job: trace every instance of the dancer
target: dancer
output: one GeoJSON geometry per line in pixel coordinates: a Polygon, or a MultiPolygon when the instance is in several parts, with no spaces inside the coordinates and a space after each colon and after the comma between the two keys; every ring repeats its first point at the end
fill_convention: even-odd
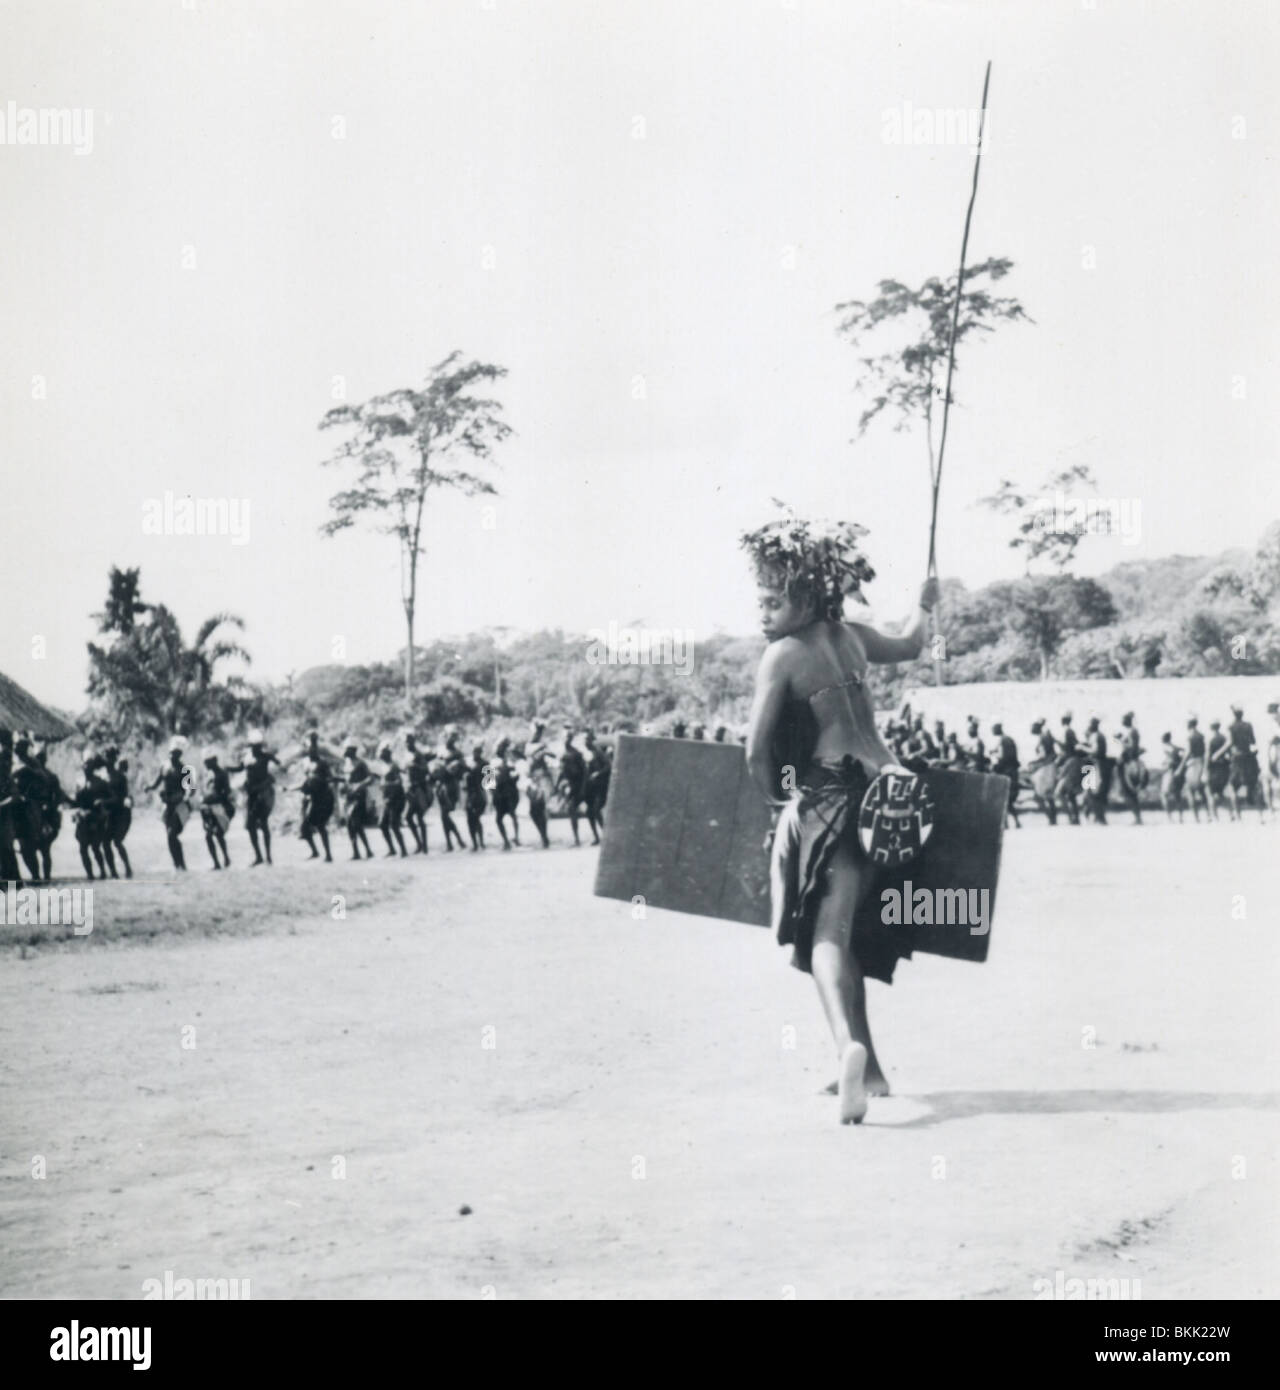
{"type": "Polygon", "coordinates": [[[1184,819],[1184,805],[1182,793],[1182,767],[1184,760],[1184,750],[1173,744],[1171,731],[1166,731],[1161,738],[1161,769],[1160,792],[1161,803],[1166,813],[1167,820],[1171,822],[1176,809],[1179,823],[1184,819]]]}
{"type": "Polygon", "coordinates": [[[107,839],[107,816],[106,805],[108,790],[105,781],[100,777],[101,759],[91,750],[85,750],[82,761],[82,775],[70,798],[75,824],[75,833],[81,862],[88,880],[94,878],[93,866],[96,861],[99,878],[105,879],[108,875],[104,846],[107,839]]]}
{"type": "Polygon", "coordinates": [[[169,743],[169,762],[146,789],[148,792],[160,789],[168,848],[175,870],[185,871],[186,867],[181,837],[191,810],[190,797],[195,786],[195,772],[183,763],[183,755],[188,742],[183,736],[174,736],[169,743]]]}
{"type": "Polygon", "coordinates": [[[1234,717],[1228,731],[1230,746],[1230,790],[1235,819],[1242,820],[1241,794],[1243,793],[1243,806],[1256,805],[1261,819],[1265,821],[1265,800],[1260,794],[1260,771],[1255,734],[1251,724],[1245,720],[1241,706],[1232,705],[1231,710],[1234,717]]]}
{"type": "Polygon", "coordinates": [[[346,740],[343,749],[345,763],[344,798],[346,821],[352,852],[352,861],[361,859],[360,848],[363,844],[366,859],[374,856],[367,837],[367,827],[372,821],[368,799],[374,777],[367,764],[359,755],[358,746],[354,740],[346,740]]]}
{"type": "Polygon", "coordinates": [[[586,767],[584,790],[585,807],[589,825],[596,842],[604,834],[604,813],[612,769],[612,765],[608,750],[596,738],[593,730],[588,730],[584,736],[586,767]]]}
{"type": "Polygon", "coordinates": [[[1206,742],[1203,734],[1199,732],[1197,718],[1193,715],[1187,720],[1187,747],[1178,770],[1183,782],[1195,821],[1199,824],[1201,803],[1205,808],[1206,820],[1211,819],[1207,793],[1207,781],[1205,768],[1206,742]]]}
{"type": "Polygon", "coordinates": [[[535,721],[525,751],[528,769],[526,786],[530,817],[538,831],[543,847],[549,849],[547,802],[554,790],[555,780],[550,765],[553,757],[544,740],[545,724],[535,721]]]}
{"type": "Polygon", "coordinates": [[[323,849],[324,862],[333,863],[327,826],[335,808],[334,788],[328,762],[319,756],[312,756],[308,759],[306,776],[299,789],[303,796],[300,835],[308,845],[311,860],[320,857],[315,844],[315,836],[319,836],[323,849]]]}
{"type": "Polygon", "coordinates": [[[508,759],[511,741],[505,737],[497,745],[493,767],[492,801],[496,824],[503,842],[503,850],[510,850],[513,841],[516,847],[520,846],[518,820],[519,790],[517,777],[508,759]],[[509,816],[513,833],[509,841],[504,822],[509,816]]]}
{"type": "Polygon", "coordinates": [[[1119,778],[1122,795],[1133,814],[1136,826],[1142,824],[1140,802],[1140,794],[1147,784],[1148,774],[1141,755],[1145,752],[1141,745],[1140,736],[1134,722],[1134,712],[1126,712],[1122,717],[1122,730],[1117,736],[1121,745],[1120,774],[1119,778]]]}
{"type": "Polygon", "coordinates": [[[1098,825],[1107,825],[1106,813],[1113,773],[1113,762],[1109,755],[1106,734],[1102,731],[1100,717],[1095,714],[1090,719],[1086,732],[1092,766],[1088,775],[1086,808],[1098,825]]]}
{"type": "MultiPolygon", "coordinates": [[[[575,847],[580,847],[578,824],[580,817],[580,809],[585,798],[587,771],[585,759],[574,743],[574,733],[571,727],[566,726],[564,748],[560,758],[560,767],[556,785],[557,790],[562,792],[569,816],[575,847]]],[[[592,821],[593,844],[599,844],[599,837],[592,821]]]]}
{"type": "Polygon", "coordinates": [[[865,681],[869,665],[914,659],[921,650],[939,584],[931,578],[921,590],[919,610],[909,631],[897,638],[842,619],[843,600],[874,574],[857,546],[864,529],[846,522],[827,526],[819,537],[804,523],[790,517],[742,537],[754,562],[766,649],[759,667],[748,732],[747,766],[758,788],[779,812],[771,869],[772,918],[777,941],[794,946],[793,964],[813,975],[839,1057],[839,1114],[842,1122],[861,1122],[870,1096],[889,1093],[871,1036],[866,1008],[865,975],[890,982],[900,950],[891,928],[854,932],[856,910],[873,885],[873,871],[857,835],[858,808],[870,781],[896,760],[877,732],[865,681]]]}
{"type": "Polygon", "coordinates": [[[426,814],[434,800],[430,771],[431,761],[429,755],[418,747],[416,733],[408,732],[405,736],[405,742],[409,757],[406,767],[408,784],[406,798],[406,820],[415,842],[415,853],[428,854],[428,844],[426,814]]]}
{"type": "Polygon", "coordinates": [[[996,751],[996,760],[992,770],[996,774],[1005,776],[1010,783],[1005,822],[1006,829],[1009,815],[1013,817],[1015,828],[1020,828],[1020,819],[1016,804],[1020,790],[1020,766],[1017,745],[1013,738],[1004,733],[1002,723],[996,722],[991,727],[992,736],[997,740],[996,751]]]}
{"type": "Polygon", "coordinates": [[[473,761],[465,770],[463,777],[465,797],[465,813],[472,853],[485,848],[482,817],[487,805],[485,784],[487,779],[483,748],[477,744],[473,750],[473,761]]]}
{"type": "Polygon", "coordinates": [[[271,864],[271,836],[269,818],[274,806],[275,786],[271,768],[273,762],[279,765],[279,760],[274,753],[267,750],[264,737],[260,732],[252,731],[247,739],[251,760],[247,766],[242,763],[227,769],[231,773],[245,773],[246,806],[245,810],[246,824],[255,858],[249,867],[271,864]]]}
{"type": "Polygon", "coordinates": [[[124,843],[131,827],[133,804],[129,786],[129,760],[121,756],[116,746],[108,745],[103,751],[104,774],[109,790],[107,805],[107,833],[108,849],[113,848],[123,866],[126,878],[132,878],[131,863],[124,843]]]}
{"type": "Polygon", "coordinates": [[[465,842],[450,814],[457,808],[460,795],[460,769],[465,772],[465,766],[450,750],[451,756],[447,759],[438,759],[432,766],[432,777],[435,788],[435,798],[439,808],[442,826],[446,839],[446,852],[453,852],[455,838],[459,849],[464,848],[465,842]]]}
{"type": "Polygon", "coordinates": [[[205,784],[200,807],[206,842],[215,870],[230,866],[226,832],[234,815],[235,803],[228,769],[221,767],[217,753],[210,753],[203,760],[206,771],[205,784]],[[223,862],[218,861],[220,848],[223,862]]]}
{"type": "Polygon", "coordinates": [[[386,857],[395,857],[397,846],[401,858],[408,857],[401,828],[406,796],[401,770],[393,759],[392,748],[389,742],[385,742],[378,748],[378,758],[383,764],[382,780],[383,806],[379,827],[387,846],[386,857]]]}
{"type": "Polygon", "coordinates": [[[1230,762],[1231,742],[1222,732],[1220,721],[1215,720],[1210,723],[1211,734],[1207,746],[1207,775],[1211,816],[1215,821],[1219,819],[1217,812],[1219,805],[1227,812],[1228,819],[1236,820],[1234,806],[1227,801],[1225,795],[1230,777],[1230,762]]]}

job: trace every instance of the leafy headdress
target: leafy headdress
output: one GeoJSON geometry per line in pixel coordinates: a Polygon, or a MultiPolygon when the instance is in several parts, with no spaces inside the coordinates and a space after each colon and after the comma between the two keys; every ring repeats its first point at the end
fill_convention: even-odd
{"type": "Polygon", "coordinates": [[[868,531],[854,522],[825,520],[807,521],[797,517],[786,504],[773,499],[784,512],[784,516],[740,537],[740,545],[751,556],[757,573],[779,583],[790,597],[813,597],[822,618],[839,619],[846,596],[863,602],[862,585],[875,577],[875,571],[861,551],[860,542],[868,531]]]}

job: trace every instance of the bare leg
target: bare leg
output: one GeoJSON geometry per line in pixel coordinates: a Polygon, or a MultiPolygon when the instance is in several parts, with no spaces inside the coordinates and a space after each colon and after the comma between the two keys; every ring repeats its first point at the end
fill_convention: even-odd
{"type": "Polygon", "coordinates": [[[848,944],[856,909],[872,885],[872,875],[843,844],[836,850],[828,874],[826,890],[817,910],[811,963],[813,976],[842,1064],[850,1043],[860,1043],[866,1050],[865,1086],[868,1094],[883,1096],[890,1090],[875,1052],[867,1017],[865,984],[860,967],[848,944]]]}

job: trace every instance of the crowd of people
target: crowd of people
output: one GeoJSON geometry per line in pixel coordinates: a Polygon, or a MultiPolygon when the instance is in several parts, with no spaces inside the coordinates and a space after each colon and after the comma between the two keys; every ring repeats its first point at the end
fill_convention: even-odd
{"type": "MultiPolygon", "coordinates": [[[[549,818],[568,817],[576,846],[584,819],[594,843],[600,843],[613,757],[604,737],[568,726],[554,748],[541,721],[522,743],[503,737],[488,751],[479,743],[466,752],[458,729],[450,725],[438,746],[425,746],[415,730],[379,743],[370,758],[357,739],[341,737],[331,748],[313,728],[302,751],[284,762],[259,733],[249,734],[245,754],[233,764],[207,751],[199,774],[186,760],[187,740],[176,736],[146,792],[157,792],[173,868],[185,871],[184,831],[197,814],[213,870],[232,866],[228,837],[241,814],[256,867],[272,863],[272,825],[278,791],[300,794],[299,833],[314,859],[332,862],[331,827],[346,831],[352,860],[375,857],[368,834],[381,833],[386,858],[429,853],[428,811],[436,809],[446,849],[486,850],[485,813],[491,812],[504,851],[520,845],[521,797],[543,848],[550,847],[549,818]]],[[[1106,824],[1114,790],[1137,824],[1142,823],[1141,799],[1154,774],[1168,819],[1241,820],[1250,807],[1263,817],[1280,802],[1280,702],[1271,702],[1269,737],[1263,747],[1240,706],[1232,706],[1230,722],[1211,720],[1207,736],[1193,714],[1179,742],[1169,730],[1160,735],[1155,773],[1131,711],[1110,738],[1096,714],[1078,734],[1071,712],[1062,714],[1056,734],[1044,718],[1031,723],[1032,757],[1024,765],[1015,739],[996,721],[984,737],[977,716],[969,716],[963,733],[906,706],[883,726],[886,744],[906,768],[944,767],[1002,774],[1011,782],[1006,816],[1020,827],[1019,797],[1027,791],[1048,820],[1106,824]]],[[[32,737],[0,728],[0,885],[48,882],[64,812],[70,813],[81,866],[86,878],[133,877],[126,842],[134,815],[129,762],[114,745],[84,750],[79,777],[69,792],[48,764],[48,747],[32,737]]],[[[707,740],[707,726],[676,721],[673,737],[707,740]]],[[[730,741],[728,726],[718,725],[710,741],[730,741]]]]}
{"type": "MultiPolygon", "coordinates": [[[[1142,794],[1153,778],[1133,711],[1122,715],[1119,728],[1109,738],[1098,715],[1091,716],[1082,735],[1076,731],[1072,713],[1063,713],[1057,734],[1043,717],[1032,722],[1033,753],[1027,765],[1021,762],[1017,743],[1000,722],[990,725],[990,742],[983,739],[978,718],[970,715],[963,735],[936,719],[930,732],[924,716],[907,706],[885,726],[886,742],[905,767],[939,766],[1002,774],[1011,780],[1007,815],[1019,826],[1018,797],[1027,790],[1052,825],[1063,812],[1072,825],[1088,818],[1105,825],[1113,788],[1140,825],[1142,794]]],[[[1241,820],[1250,807],[1264,817],[1280,798],[1280,701],[1266,707],[1273,725],[1264,750],[1240,706],[1231,706],[1231,722],[1211,721],[1207,737],[1196,714],[1188,716],[1184,738],[1176,743],[1172,731],[1164,731],[1159,742],[1158,788],[1166,817],[1181,821],[1189,808],[1196,820],[1241,820]]]]}
{"type": "MultiPolygon", "coordinates": [[[[187,762],[188,740],[176,735],[170,742],[166,761],[143,791],[157,794],[173,868],[187,869],[183,837],[192,815],[198,815],[213,870],[231,867],[228,835],[241,808],[255,867],[272,864],[272,823],[278,791],[301,794],[299,832],[312,858],[332,862],[331,825],[345,829],[353,860],[374,858],[368,832],[381,832],[387,858],[429,853],[427,812],[437,808],[447,852],[468,847],[453,815],[461,809],[472,853],[486,849],[484,814],[491,809],[504,851],[520,845],[519,812],[522,792],[541,845],[549,848],[548,820],[559,815],[569,818],[575,846],[580,844],[579,822],[585,819],[594,843],[600,842],[612,763],[610,750],[594,731],[566,727],[557,746],[547,740],[545,722],[535,722],[526,741],[499,740],[488,754],[481,743],[466,753],[457,727],[448,727],[438,747],[425,746],[416,730],[379,743],[370,759],[356,738],[342,737],[330,748],[313,728],[302,751],[284,761],[259,732],[249,733],[245,754],[233,764],[208,750],[199,773],[187,762]]],[[[0,885],[43,882],[52,879],[52,847],[60,832],[64,807],[72,814],[81,864],[86,878],[133,877],[126,843],[134,808],[128,759],[114,746],[85,750],[75,787],[68,793],[48,763],[47,748],[31,737],[0,729],[0,885]]]]}

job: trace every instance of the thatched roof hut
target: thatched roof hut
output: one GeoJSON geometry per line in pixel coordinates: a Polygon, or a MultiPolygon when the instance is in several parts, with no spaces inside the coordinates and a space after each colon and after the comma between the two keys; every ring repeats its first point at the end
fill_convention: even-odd
{"type": "Polygon", "coordinates": [[[0,726],[18,732],[30,732],[42,739],[60,739],[74,735],[77,731],[65,718],[48,708],[11,679],[0,673],[0,726]]]}

